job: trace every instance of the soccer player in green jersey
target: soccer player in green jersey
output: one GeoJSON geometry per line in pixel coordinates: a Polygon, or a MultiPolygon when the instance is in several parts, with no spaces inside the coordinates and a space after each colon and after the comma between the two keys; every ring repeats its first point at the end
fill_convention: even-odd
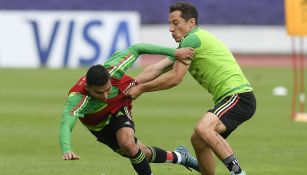
{"type": "Polygon", "coordinates": [[[202,117],[196,125],[191,140],[194,149],[198,160],[202,175],[213,175],[215,172],[215,163],[212,152],[224,163],[232,175],[236,174],[245,175],[245,173],[240,166],[231,148],[226,139],[239,125],[251,118],[256,109],[256,100],[251,85],[243,74],[233,55],[220,40],[208,32],[198,27],[198,16],[197,9],[192,5],[188,3],[176,3],[170,7],[169,20],[169,29],[175,41],[179,43],[179,48],[190,47],[195,48],[195,54],[194,58],[189,65],[185,65],[177,61],[172,65],[163,60],[155,65],[150,66],[141,73],[139,77],[144,76],[148,78],[153,75],[159,74],[161,70],[169,66],[173,66],[171,70],[163,74],[155,80],[132,87],[126,94],[136,99],[143,92],[155,91],[170,88],[179,84],[182,80],[188,70],[196,81],[213,96],[214,105],[213,108],[204,113],[202,117]]]}
{"type": "MultiPolygon", "coordinates": [[[[176,49],[166,48],[154,45],[144,44],[136,44],[125,50],[116,52],[107,62],[102,65],[97,65],[90,67],[85,76],[82,76],[70,90],[66,101],[60,126],[60,133],[59,138],[64,160],[77,160],[81,158],[72,151],[70,142],[71,138],[71,132],[78,118],[86,128],[96,137],[98,141],[106,145],[119,154],[130,159],[132,166],[139,175],[152,175],[149,163],[164,163],[168,162],[181,164],[189,168],[198,169],[197,160],[188,153],[181,154],[176,151],[168,151],[155,147],[147,146],[138,141],[135,135],[135,127],[130,111],[132,107],[132,99],[125,96],[124,91],[137,83],[144,83],[151,80],[147,78],[143,79],[134,79],[126,75],[125,71],[132,66],[140,54],[162,54],[174,57],[184,62],[194,56],[194,49],[190,48],[176,49]]],[[[173,60],[168,61],[173,62],[173,60]]]]}

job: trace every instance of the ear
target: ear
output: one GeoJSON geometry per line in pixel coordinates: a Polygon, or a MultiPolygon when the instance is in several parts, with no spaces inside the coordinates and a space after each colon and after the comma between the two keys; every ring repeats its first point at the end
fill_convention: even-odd
{"type": "Polygon", "coordinates": [[[192,28],[196,26],[196,19],[194,18],[190,18],[188,22],[189,23],[189,27],[191,27],[192,28]]]}

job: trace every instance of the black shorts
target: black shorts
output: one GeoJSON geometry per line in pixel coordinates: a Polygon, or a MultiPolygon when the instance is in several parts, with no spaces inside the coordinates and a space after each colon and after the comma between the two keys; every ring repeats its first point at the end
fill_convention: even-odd
{"type": "MultiPolygon", "coordinates": [[[[100,142],[106,145],[112,149],[114,151],[124,156],[126,156],[121,153],[116,136],[116,131],[124,127],[128,127],[133,129],[134,131],[135,129],[135,125],[133,121],[132,121],[130,109],[127,107],[123,107],[115,114],[111,117],[109,124],[108,124],[100,131],[90,131],[97,139],[100,142]]],[[[137,142],[137,138],[135,138],[135,142],[137,142]]]]}
{"type": "Polygon", "coordinates": [[[232,95],[225,98],[211,109],[207,111],[213,113],[217,116],[218,116],[221,121],[226,127],[226,131],[220,134],[223,138],[227,138],[238,126],[252,117],[255,112],[256,108],[256,99],[253,93],[254,92],[244,92],[246,93],[241,93],[232,95]]]}

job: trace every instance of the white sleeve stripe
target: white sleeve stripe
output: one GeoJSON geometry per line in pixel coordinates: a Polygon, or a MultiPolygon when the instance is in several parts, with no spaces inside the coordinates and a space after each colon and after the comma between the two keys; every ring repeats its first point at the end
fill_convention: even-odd
{"type": "Polygon", "coordinates": [[[75,110],[73,114],[76,116],[78,116],[78,113],[86,106],[89,96],[86,96],[83,101],[79,108],[75,110]]]}

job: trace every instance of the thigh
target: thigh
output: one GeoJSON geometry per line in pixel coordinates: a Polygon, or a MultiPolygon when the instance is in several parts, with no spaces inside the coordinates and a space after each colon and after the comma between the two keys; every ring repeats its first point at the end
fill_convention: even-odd
{"type": "Polygon", "coordinates": [[[119,129],[116,132],[116,138],[119,145],[119,146],[123,145],[127,145],[136,144],[135,140],[134,137],[135,139],[135,134],[133,129],[129,127],[123,127],[119,129]]]}
{"type": "Polygon", "coordinates": [[[238,126],[247,120],[251,118],[255,111],[256,107],[256,101],[254,96],[252,92],[247,92],[245,93],[235,94],[231,96],[227,97],[219,103],[215,105],[212,109],[208,110],[208,112],[211,112],[217,116],[224,125],[225,125],[226,129],[225,131],[221,133],[222,138],[227,138],[238,126]]]}
{"type": "Polygon", "coordinates": [[[196,126],[200,131],[204,131],[213,130],[218,133],[223,133],[226,129],[226,127],[222,122],[215,114],[211,112],[206,112],[199,121],[196,126]]]}
{"type": "Polygon", "coordinates": [[[206,112],[208,113],[205,113],[199,121],[197,125],[198,128],[202,131],[210,129],[215,130],[215,129],[220,122],[219,118],[214,114],[210,112],[206,112]]]}
{"type": "MultiPolygon", "coordinates": [[[[131,135],[132,133],[132,139],[133,137],[135,144],[137,140],[134,136],[135,127],[134,123],[131,119],[129,112],[130,113],[125,107],[124,107],[116,113],[117,114],[112,115],[110,122],[100,131],[91,131],[96,137],[98,141],[106,145],[112,149],[114,151],[120,153],[120,148],[117,137],[121,137],[119,139],[125,138],[125,135],[119,134],[119,136],[117,136],[117,132],[123,128],[128,128],[127,134],[131,135]]],[[[127,131],[126,129],[125,129],[121,131],[127,131]]]]}

